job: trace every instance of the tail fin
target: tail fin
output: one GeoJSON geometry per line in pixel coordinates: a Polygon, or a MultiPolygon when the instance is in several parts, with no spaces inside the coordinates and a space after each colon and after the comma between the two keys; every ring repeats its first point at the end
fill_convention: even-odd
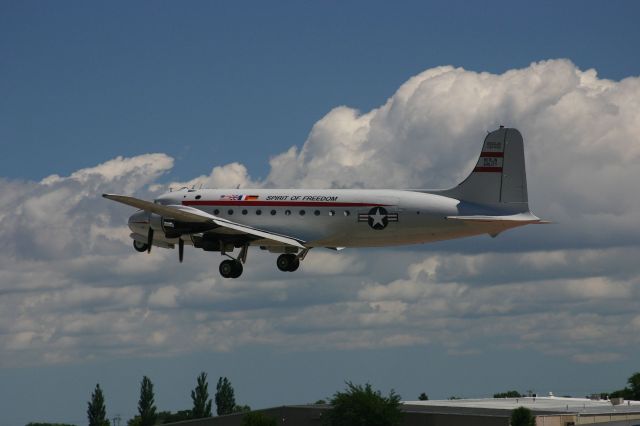
{"type": "Polygon", "coordinates": [[[472,172],[464,181],[454,188],[440,192],[440,194],[469,202],[483,204],[509,204],[517,211],[528,211],[528,202],[523,141],[522,135],[517,129],[501,127],[497,130],[491,132],[486,136],[478,162],[472,172]]]}

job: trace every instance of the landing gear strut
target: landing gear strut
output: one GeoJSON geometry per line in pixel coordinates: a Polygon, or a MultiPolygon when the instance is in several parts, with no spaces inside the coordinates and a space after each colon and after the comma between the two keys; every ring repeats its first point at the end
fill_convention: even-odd
{"type": "Polygon", "coordinates": [[[277,267],[282,271],[287,272],[291,272],[296,271],[299,267],[300,263],[300,259],[294,254],[281,254],[277,259],[277,267]]]}

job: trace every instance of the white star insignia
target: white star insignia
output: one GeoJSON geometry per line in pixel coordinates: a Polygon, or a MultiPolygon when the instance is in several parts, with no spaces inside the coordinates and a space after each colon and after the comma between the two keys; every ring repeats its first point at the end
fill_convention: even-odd
{"type": "Polygon", "coordinates": [[[378,208],[375,214],[369,216],[373,219],[372,227],[379,225],[384,227],[383,219],[387,216],[380,213],[380,208],[378,208]]]}

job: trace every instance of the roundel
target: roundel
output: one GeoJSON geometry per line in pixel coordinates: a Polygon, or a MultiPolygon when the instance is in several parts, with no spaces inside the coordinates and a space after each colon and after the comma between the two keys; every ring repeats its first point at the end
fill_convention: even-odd
{"type": "Polygon", "coordinates": [[[380,230],[386,228],[388,224],[388,213],[386,209],[382,207],[374,207],[369,211],[368,216],[368,223],[370,227],[376,230],[380,230]]]}

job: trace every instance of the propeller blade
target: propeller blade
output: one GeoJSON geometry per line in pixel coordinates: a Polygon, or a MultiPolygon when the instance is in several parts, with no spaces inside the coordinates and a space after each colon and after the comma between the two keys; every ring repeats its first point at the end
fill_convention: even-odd
{"type": "Polygon", "coordinates": [[[148,232],[147,246],[148,244],[147,252],[150,253],[153,242],[153,236],[154,232],[152,228],[150,226],[148,232]]]}
{"type": "Polygon", "coordinates": [[[179,262],[181,263],[183,262],[184,250],[184,242],[180,237],[178,241],[179,257],[179,262]]]}

